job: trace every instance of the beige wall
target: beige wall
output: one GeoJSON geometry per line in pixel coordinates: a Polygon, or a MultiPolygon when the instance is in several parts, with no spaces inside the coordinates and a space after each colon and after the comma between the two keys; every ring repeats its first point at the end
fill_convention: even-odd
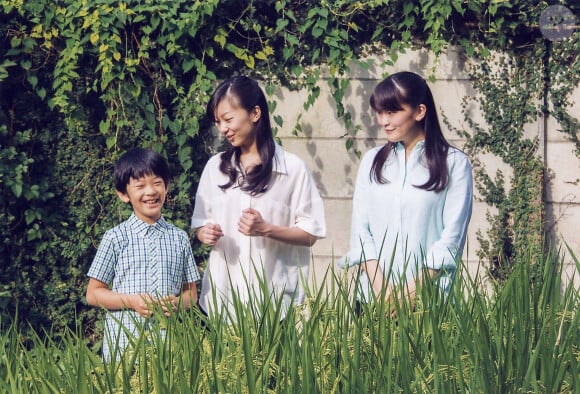
{"type": "MultiPolygon", "coordinates": [[[[276,114],[283,116],[284,124],[278,134],[285,149],[297,154],[305,160],[312,171],[325,202],[328,231],[328,237],[314,245],[314,267],[311,278],[315,284],[320,284],[326,269],[348,250],[352,193],[359,162],[355,154],[346,150],[344,138],[345,128],[335,114],[335,105],[325,81],[320,81],[321,95],[312,108],[305,112],[302,107],[307,93],[280,89],[275,98],[278,102],[276,114]],[[299,115],[302,132],[298,137],[291,134],[299,115]]],[[[405,70],[413,71],[425,76],[434,73],[436,80],[430,83],[440,115],[445,114],[453,126],[461,128],[464,123],[461,111],[461,101],[464,96],[474,94],[460,56],[452,51],[439,59],[435,68],[434,59],[425,52],[420,51],[401,56],[394,67],[381,67],[352,71],[350,88],[345,97],[346,106],[353,116],[354,123],[363,126],[357,136],[354,147],[364,154],[369,148],[385,142],[383,134],[376,126],[367,101],[376,84],[388,73],[405,70]]],[[[544,132],[543,122],[527,126],[527,136],[536,136],[545,142],[545,161],[552,175],[547,185],[547,221],[554,234],[567,241],[576,256],[580,258],[580,234],[577,228],[580,224],[580,161],[574,154],[574,145],[559,131],[554,121],[550,120],[544,132]]],[[[477,230],[485,231],[488,226],[486,215],[490,208],[476,197],[464,257],[471,273],[486,271],[479,266],[477,251],[479,247],[476,237],[477,230]]],[[[509,177],[512,172],[494,156],[480,156],[481,160],[492,175],[499,168],[509,177]]],[[[573,261],[568,256],[566,278],[580,284],[577,272],[574,278],[569,278],[576,272],[573,261]]],[[[455,145],[462,149],[464,141],[452,132],[447,132],[446,137],[455,145]]],[[[579,115],[580,89],[576,89],[574,95],[576,104],[571,113],[579,115]]],[[[472,117],[483,124],[480,113],[474,108],[472,117]]]]}

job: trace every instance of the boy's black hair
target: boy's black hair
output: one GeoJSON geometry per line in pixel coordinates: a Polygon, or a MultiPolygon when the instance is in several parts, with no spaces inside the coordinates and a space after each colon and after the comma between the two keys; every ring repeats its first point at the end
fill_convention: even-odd
{"type": "Polygon", "coordinates": [[[148,175],[154,175],[162,178],[167,188],[170,177],[169,167],[163,156],[153,150],[141,148],[135,148],[128,151],[115,163],[114,170],[114,182],[116,190],[120,192],[125,193],[131,178],[138,179],[148,175]]]}

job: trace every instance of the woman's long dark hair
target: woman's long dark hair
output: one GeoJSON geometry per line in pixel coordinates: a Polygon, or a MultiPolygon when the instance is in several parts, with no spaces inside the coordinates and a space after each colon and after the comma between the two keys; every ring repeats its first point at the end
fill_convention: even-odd
{"type": "MultiPolygon", "coordinates": [[[[422,103],[426,108],[426,116],[419,122],[425,133],[424,149],[426,162],[429,170],[429,178],[425,184],[413,186],[425,190],[439,192],[445,189],[449,181],[447,162],[447,155],[450,145],[443,135],[438,118],[432,94],[425,80],[420,76],[414,73],[405,71],[396,73],[391,75],[378,84],[370,98],[370,106],[375,112],[388,111],[398,111],[403,109],[401,105],[405,104],[415,109],[422,103]]],[[[370,173],[371,180],[387,184],[388,180],[382,175],[382,169],[395,145],[394,143],[389,141],[382,147],[374,158],[370,173]]]]}
{"type": "MultiPolygon", "coordinates": [[[[245,176],[244,182],[242,182],[241,189],[253,195],[265,192],[268,188],[272,173],[275,150],[275,144],[272,132],[267,102],[264,93],[255,80],[244,76],[236,76],[221,82],[212,95],[206,109],[206,116],[215,123],[215,111],[219,103],[223,100],[229,100],[236,105],[242,107],[250,113],[258,106],[261,111],[261,116],[256,124],[257,130],[256,139],[257,147],[261,160],[261,164],[254,166],[245,176]]],[[[220,185],[221,190],[225,190],[237,184],[241,172],[240,155],[242,150],[238,147],[231,146],[221,154],[220,171],[228,176],[229,180],[226,184],[220,185]],[[235,160],[232,165],[232,156],[235,160]]]]}

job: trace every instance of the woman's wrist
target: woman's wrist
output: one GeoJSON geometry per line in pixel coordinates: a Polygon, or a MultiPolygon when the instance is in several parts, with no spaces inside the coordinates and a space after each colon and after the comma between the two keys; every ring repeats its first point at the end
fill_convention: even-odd
{"type": "Polygon", "coordinates": [[[204,225],[198,227],[194,230],[194,234],[197,239],[201,242],[203,243],[203,242],[200,235],[200,231],[203,229],[204,225]]]}

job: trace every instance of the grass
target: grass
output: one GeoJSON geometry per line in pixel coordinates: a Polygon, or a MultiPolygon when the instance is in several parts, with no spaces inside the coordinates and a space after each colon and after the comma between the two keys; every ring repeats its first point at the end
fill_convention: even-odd
{"type": "MultiPolygon", "coordinates": [[[[0,392],[13,393],[293,393],[391,393],[398,392],[421,393],[576,393],[580,392],[580,293],[572,284],[562,289],[560,256],[552,252],[543,258],[543,278],[532,278],[526,266],[516,266],[508,281],[489,296],[479,292],[475,280],[460,270],[450,293],[444,297],[434,285],[421,286],[415,307],[405,302],[397,306],[395,318],[380,304],[365,304],[359,316],[353,308],[352,285],[342,273],[328,272],[332,289],[320,289],[310,294],[305,304],[289,311],[281,324],[281,305],[275,299],[268,303],[252,302],[248,308],[236,303],[236,323],[229,325],[214,319],[208,320],[211,330],[202,329],[200,322],[203,317],[195,310],[166,318],[159,315],[160,325],[144,334],[119,361],[105,364],[99,355],[81,335],[82,327],[65,333],[40,335],[25,341],[12,325],[0,332],[0,392]]],[[[578,272],[580,265],[577,258],[572,254],[578,272]]]]}

